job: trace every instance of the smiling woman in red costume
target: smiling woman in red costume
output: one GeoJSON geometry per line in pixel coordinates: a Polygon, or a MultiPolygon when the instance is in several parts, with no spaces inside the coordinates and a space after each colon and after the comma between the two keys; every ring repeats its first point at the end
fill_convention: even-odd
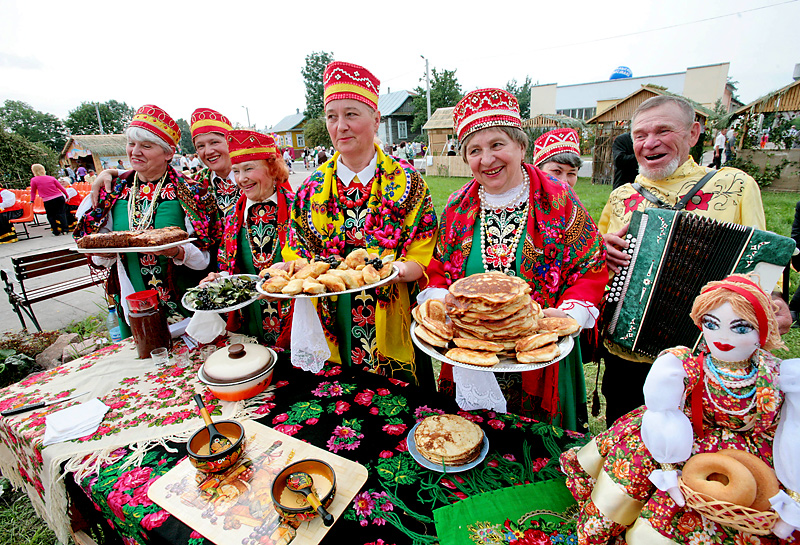
{"type": "MultiPolygon", "coordinates": [[[[281,249],[285,243],[289,216],[289,207],[293,197],[288,181],[288,170],[279,153],[272,137],[248,130],[232,130],[227,133],[225,150],[229,150],[232,167],[241,195],[232,212],[225,217],[225,228],[218,258],[218,265],[223,274],[256,274],[281,260],[281,249]]],[[[285,328],[289,314],[289,302],[279,300],[271,302],[261,299],[238,312],[230,313],[228,319],[228,329],[232,331],[243,331],[269,346],[281,345],[288,348],[288,336],[280,336],[289,329],[285,328]]],[[[204,280],[210,280],[220,277],[220,273],[212,273],[204,280]]]]}
{"type": "MultiPolygon", "coordinates": [[[[534,166],[522,163],[529,140],[521,128],[519,105],[514,95],[499,89],[482,89],[467,94],[454,108],[454,121],[463,158],[475,178],[450,196],[443,212],[435,255],[428,272],[431,286],[446,287],[459,278],[478,273],[497,271],[523,278],[532,288],[531,296],[543,309],[546,316],[571,316],[583,327],[592,327],[598,314],[597,308],[607,280],[604,245],[594,223],[570,187],[551,178],[534,166]]],[[[558,364],[541,370],[522,373],[498,373],[496,377],[506,398],[508,411],[533,416],[569,429],[580,429],[587,420],[583,371],[577,342],[573,353],[558,364]]],[[[453,393],[452,368],[444,363],[440,377],[440,387],[453,393]]]]}

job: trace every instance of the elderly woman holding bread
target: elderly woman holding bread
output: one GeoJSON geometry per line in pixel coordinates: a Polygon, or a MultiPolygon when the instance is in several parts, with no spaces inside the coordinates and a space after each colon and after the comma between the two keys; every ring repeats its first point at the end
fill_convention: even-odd
{"type": "Polygon", "coordinates": [[[317,307],[333,362],[354,365],[407,381],[433,380],[430,359],[416,357],[410,337],[410,291],[422,276],[433,254],[436,231],[436,220],[428,187],[412,166],[386,155],[374,142],[380,121],[380,113],[377,109],[379,80],[363,67],[336,61],[327,66],[323,77],[326,126],[337,152],[301,185],[292,209],[290,231],[284,256],[285,260],[337,257],[346,258],[354,251],[359,251],[362,267],[366,258],[383,257],[392,258],[399,273],[394,284],[334,298],[329,297],[319,300],[317,307]]]}
{"type": "Polygon", "coordinates": [[[627,530],[625,541],[628,545],[662,543],[692,544],[696,543],[767,544],[797,542],[800,510],[800,359],[780,360],[767,351],[782,347],[773,302],[757,283],[757,276],[733,276],[704,286],[692,307],[691,318],[704,335],[698,355],[685,346],[665,350],[653,363],[644,386],[645,405],[625,415],[580,450],[572,449],[560,455],[568,486],[580,505],[578,531],[579,543],[608,543],[627,530]],[[735,515],[740,528],[732,528],[700,516],[698,510],[722,508],[735,515]],[[771,516],[778,520],[765,526],[760,525],[771,516]],[[767,530],[760,536],[747,530],[767,530]]]}
{"type": "MultiPolygon", "coordinates": [[[[595,224],[570,187],[551,178],[535,167],[522,162],[529,141],[521,128],[520,110],[515,97],[502,89],[483,89],[468,93],[454,108],[454,121],[463,160],[469,165],[474,178],[450,196],[443,212],[435,256],[428,270],[428,286],[447,288],[460,279],[475,274],[495,271],[522,278],[530,287],[530,298],[546,317],[571,317],[582,327],[593,327],[607,279],[605,250],[595,224]]],[[[577,342],[573,353],[559,363],[537,371],[495,374],[509,411],[534,417],[569,429],[582,431],[587,418],[583,369],[577,342]]],[[[444,364],[440,376],[440,389],[456,394],[451,365],[444,364]]]]}
{"type": "MultiPolygon", "coordinates": [[[[226,136],[232,169],[241,195],[230,214],[225,217],[225,226],[217,261],[221,273],[212,273],[204,280],[209,281],[228,274],[259,274],[281,261],[281,249],[286,242],[289,208],[293,198],[288,181],[288,171],[271,136],[248,130],[230,130],[226,136]]],[[[228,314],[228,330],[247,333],[268,346],[288,346],[288,329],[289,306],[288,301],[259,299],[245,308],[228,314]]]]}
{"type": "Polygon", "coordinates": [[[148,289],[156,289],[169,314],[176,318],[190,314],[179,302],[188,288],[198,284],[210,262],[209,248],[220,235],[215,228],[219,223],[216,217],[217,209],[211,193],[200,194],[196,185],[192,184],[169,165],[180,139],[180,128],[166,112],[154,105],[144,105],[136,112],[127,131],[127,154],[133,169],[118,177],[110,192],[101,191],[98,204],[84,213],[79,208],[79,222],[74,234],[76,238],[100,232],[115,231],[139,231],[172,226],[184,229],[197,240],[192,243],[152,253],[123,253],[111,259],[95,257],[95,262],[108,267],[114,266],[109,284],[109,292],[119,296],[122,310],[119,314],[124,337],[130,332],[122,317],[128,311],[122,300],[131,293],[148,289]]]}

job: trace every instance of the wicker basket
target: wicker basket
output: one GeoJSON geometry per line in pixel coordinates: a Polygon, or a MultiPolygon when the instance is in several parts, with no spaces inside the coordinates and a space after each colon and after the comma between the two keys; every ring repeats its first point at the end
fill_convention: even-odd
{"type": "Polygon", "coordinates": [[[697,511],[707,518],[724,526],[743,532],[759,535],[768,535],[779,517],[775,511],[758,511],[748,507],[741,506],[728,502],[716,500],[707,495],[695,491],[690,488],[679,477],[679,485],[686,501],[686,505],[697,511]]]}

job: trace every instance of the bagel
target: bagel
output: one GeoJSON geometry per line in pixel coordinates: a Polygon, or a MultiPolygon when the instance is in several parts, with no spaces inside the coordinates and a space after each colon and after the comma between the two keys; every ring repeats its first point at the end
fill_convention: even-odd
{"type": "Polygon", "coordinates": [[[780,491],[779,482],[773,469],[757,456],[745,451],[736,449],[725,449],[718,451],[719,454],[733,458],[743,464],[751,473],[754,477],[757,485],[756,497],[753,503],[749,507],[758,511],[768,511],[771,507],[769,499],[780,491]]]}
{"type": "Polygon", "coordinates": [[[704,494],[715,500],[728,502],[740,506],[751,506],[756,498],[757,488],[755,477],[745,465],[732,457],[716,453],[702,453],[692,456],[685,464],[682,471],[682,479],[685,485],[696,492],[704,494]]]}

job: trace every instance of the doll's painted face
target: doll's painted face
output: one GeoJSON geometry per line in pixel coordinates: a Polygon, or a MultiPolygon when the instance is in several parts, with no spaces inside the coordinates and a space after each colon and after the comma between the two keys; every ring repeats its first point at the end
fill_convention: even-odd
{"type": "Polygon", "coordinates": [[[736,314],[730,303],[726,302],[712,311],[704,315],[702,319],[702,332],[712,356],[719,360],[733,362],[748,359],[759,346],[759,333],[756,327],[736,314]]]}

